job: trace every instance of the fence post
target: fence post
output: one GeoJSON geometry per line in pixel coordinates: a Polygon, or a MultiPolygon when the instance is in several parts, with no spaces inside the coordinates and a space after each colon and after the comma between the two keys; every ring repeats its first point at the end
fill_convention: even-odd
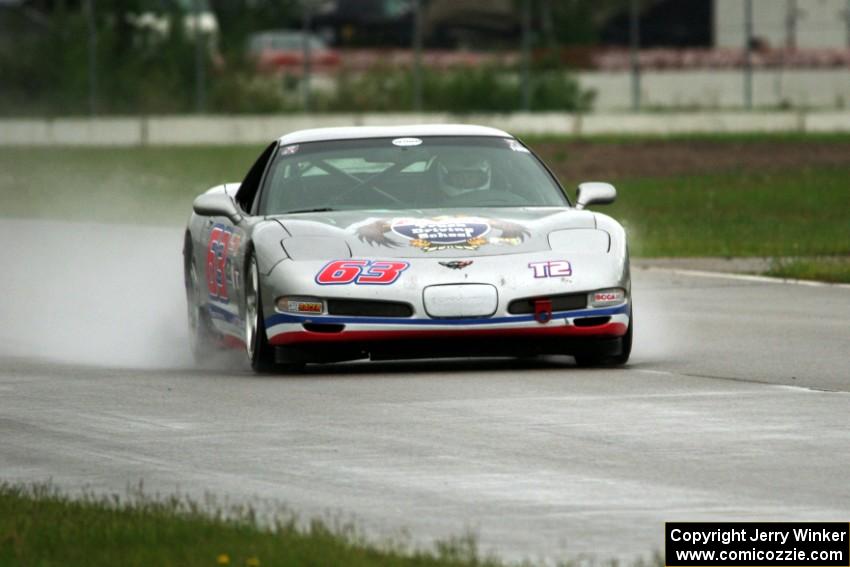
{"type": "Polygon", "coordinates": [[[639,111],[641,107],[641,82],[639,57],[640,37],[639,0],[631,0],[630,5],[630,46],[631,78],[632,110],[639,111]]]}
{"type": "Polygon", "coordinates": [[[531,110],[531,73],[530,69],[531,61],[531,0],[522,0],[521,11],[521,60],[521,76],[520,81],[522,110],[527,112],[531,110]]]}
{"type": "Polygon", "coordinates": [[[413,67],[413,107],[416,112],[421,112],[423,107],[422,86],[422,55],[423,43],[422,0],[414,0],[413,5],[414,10],[413,31],[413,52],[414,56],[413,67]]]}
{"type": "Polygon", "coordinates": [[[201,27],[201,11],[200,0],[192,0],[192,4],[194,20],[194,24],[193,28],[195,43],[195,104],[197,113],[203,113],[206,106],[206,76],[204,46],[204,39],[201,27]]]}
{"type": "Polygon", "coordinates": [[[751,110],[753,105],[753,96],[752,79],[753,71],[752,66],[753,20],[752,0],[744,0],[745,20],[744,24],[745,29],[744,38],[745,47],[744,74],[744,104],[746,109],[751,110]]]}
{"type": "Polygon", "coordinates": [[[310,83],[311,67],[311,50],[310,41],[311,19],[311,10],[312,8],[310,0],[304,0],[302,3],[302,75],[301,79],[303,106],[305,112],[310,112],[311,108],[311,87],[310,83]]]}
{"type": "Polygon", "coordinates": [[[97,32],[95,10],[95,0],[86,0],[85,5],[85,9],[88,32],[88,51],[87,55],[88,59],[88,99],[89,113],[93,118],[97,113],[97,32]]]}
{"type": "Polygon", "coordinates": [[[845,11],[846,31],[847,36],[846,39],[847,43],[847,47],[850,48],[850,0],[847,0],[847,3],[845,11]]]}

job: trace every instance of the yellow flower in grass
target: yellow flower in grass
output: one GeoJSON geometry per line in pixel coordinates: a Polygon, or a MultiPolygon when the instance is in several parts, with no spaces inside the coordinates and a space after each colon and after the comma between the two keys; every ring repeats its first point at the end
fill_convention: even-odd
{"type": "Polygon", "coordinates": [[[218,565],[229,565],[230,563],[230,559],[229,555],[223,553],[218,555],[216,561],[218,565]]]}
{"type": "Polygon", "coordinates": [[[259,558],[255,557],[250,557],[246,559],[245,563],[246,567],[260,567],[260,562],[259,558]]]}

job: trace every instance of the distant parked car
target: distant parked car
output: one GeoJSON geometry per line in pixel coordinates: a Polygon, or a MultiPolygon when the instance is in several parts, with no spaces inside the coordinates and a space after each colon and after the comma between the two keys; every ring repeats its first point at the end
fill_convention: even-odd
{"type": "MultiPolygon", "coordinates": [[[[305,49],[305,35],[302,31],[288,30],[272,30],[252,34],[249,39],[248,51],[255,58],[259,69],[268,72],[283,72],[293,74],[297,74],[303,69],[305,49]]],[[[309,48],[310,63],[314,72],[328,72],[339,66],[340,58],[338,52],[329,48],[325,42],[319,36],[312,34],[306,34],[306,41],[309,48]]]]}

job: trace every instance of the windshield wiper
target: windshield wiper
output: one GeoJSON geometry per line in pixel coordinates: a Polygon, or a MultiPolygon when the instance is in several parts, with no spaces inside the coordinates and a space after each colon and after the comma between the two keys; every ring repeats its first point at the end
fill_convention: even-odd
{"type": "Polygon", "coordinates": [[[293,210],[287,211],[278,214],[295,214],[303,213],[326,212],[331,212],[337,210],[329,207],[320,207],[318,208],[312,208],[293,210]]]}

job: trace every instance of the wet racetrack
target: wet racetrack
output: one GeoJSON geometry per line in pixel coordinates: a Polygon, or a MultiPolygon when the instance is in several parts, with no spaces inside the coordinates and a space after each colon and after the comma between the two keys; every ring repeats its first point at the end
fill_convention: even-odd
{"type": "Polygon", "coordinates": [[[178,230],[2,221],[0,234],[23,244],[0,251],[6,271],[0,315],[4,323],[0,345],[0,480],[47,481],[69,490],[122,491],[142,481],[149,492],[215,493],[222,498],[286,505],[303,516],[322,515],[353,520],[376,539],[407,533],[415,544],[475,531],[483,548],[512,559],[565,557],[586,553],[629,557],[662,548],[664,520],[848,520],[850,509],[850,288],[800,285],[642,269],[633,273],[637,343],[628,368],[579,370],[569,358],[362,363],[309,367],[302,375],[254,376],[238,367],[195,369],[186,356],[178,230]]]}

